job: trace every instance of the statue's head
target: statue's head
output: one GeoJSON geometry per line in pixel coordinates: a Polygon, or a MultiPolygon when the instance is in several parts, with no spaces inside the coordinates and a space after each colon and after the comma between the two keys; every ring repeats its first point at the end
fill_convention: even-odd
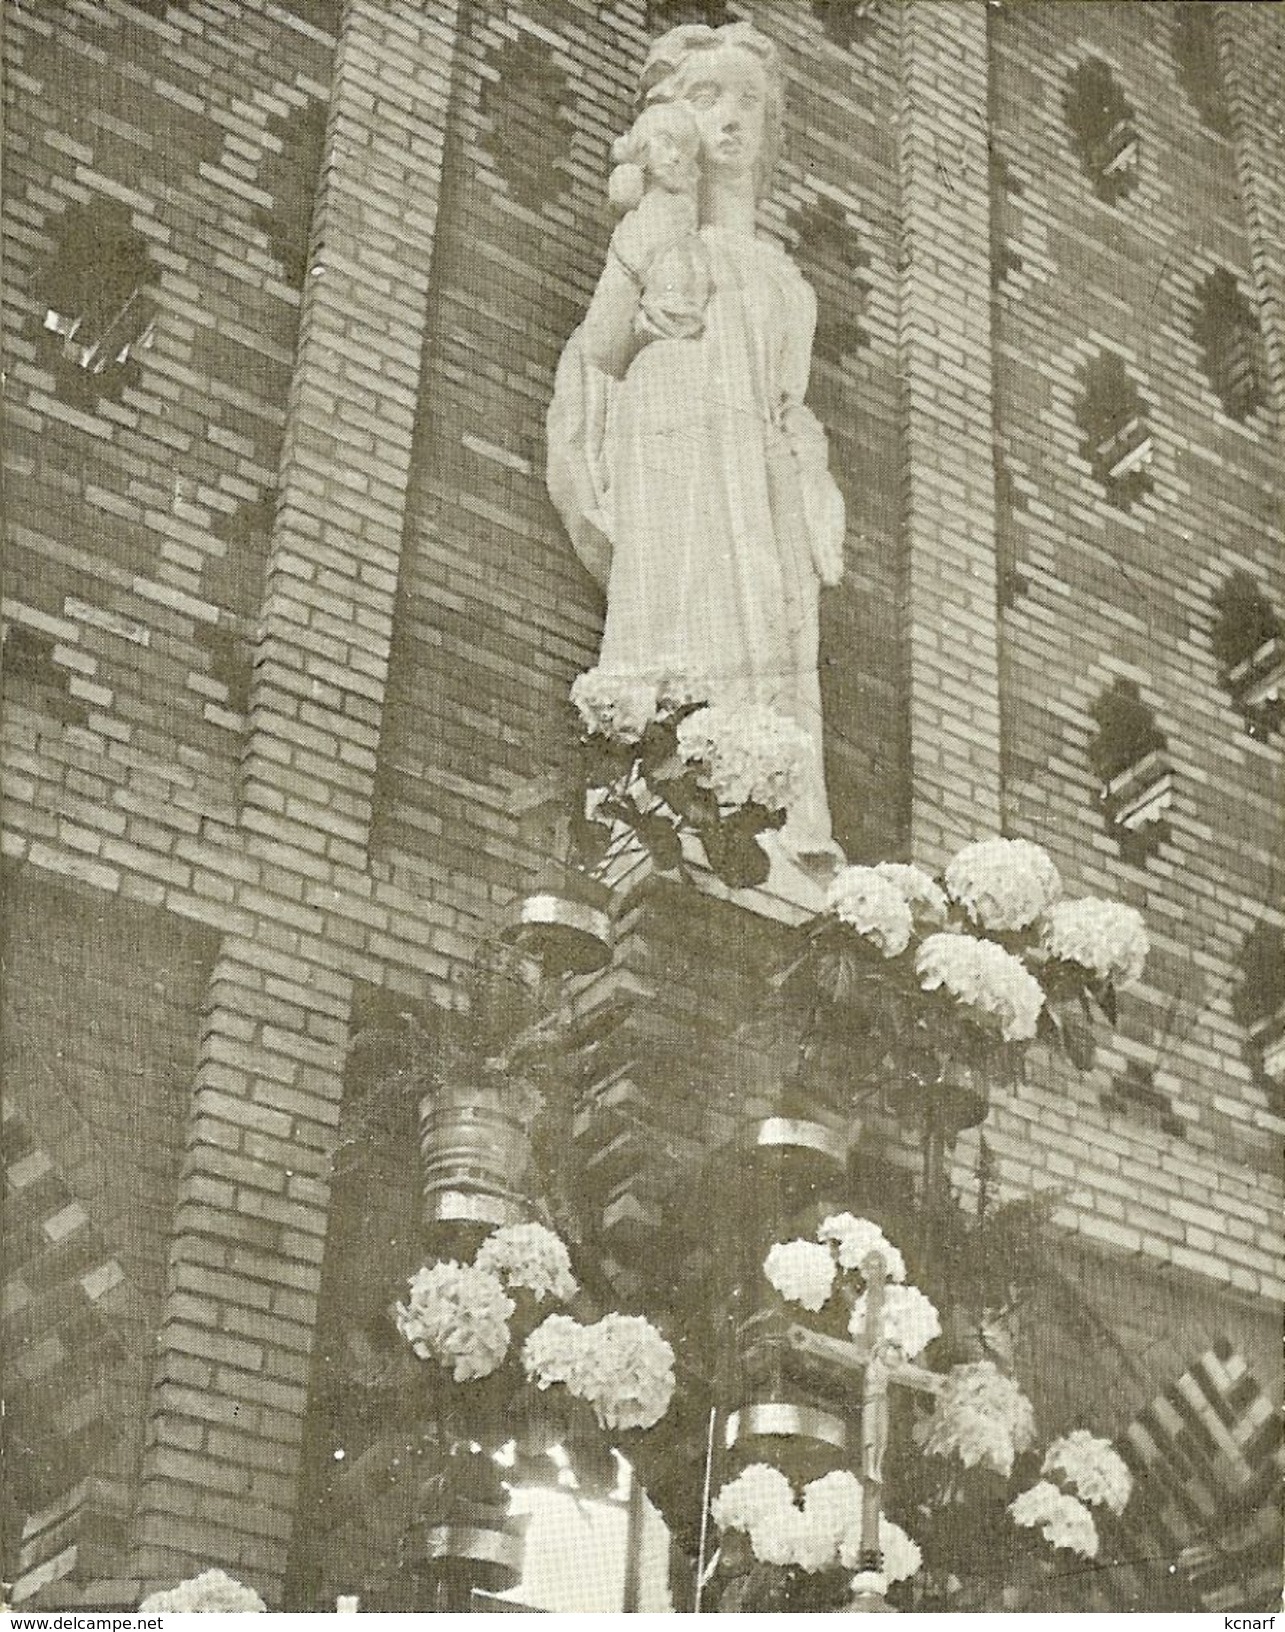
{"type": "Polygon", "coordinates": [[[773,42],[747,22],[736,22],[716,29],[700,24],[682,25],[667,32],[653,43],[640,78],[640,98],[645,106],[681,102],[691,108],[701,131],[701,165],[707,176],[753,173],[756,194],[761,197],[770,187],[781,143],[784,101],[779,59],[773,42]]]}
{"type": "Polygon", "coordinates": [[[684,101],[653,103],[642,110],[630,131],[613,143],[612,154],[616,167],[610,179],[610,197],[619,209],[632,209],[640,202],[648,180],[669,192],[695,192],[700,176],[701,132],[695,115],[684,101]]]}

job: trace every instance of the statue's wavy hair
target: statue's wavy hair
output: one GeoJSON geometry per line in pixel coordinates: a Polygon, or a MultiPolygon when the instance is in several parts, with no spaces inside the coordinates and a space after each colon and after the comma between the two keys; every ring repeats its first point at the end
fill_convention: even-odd
{"type": "Polygon", "coordinates": [[[717,28],[702,24],[684,24],[667,31],[652,44],[639,79],[638,107],[680,100],[708,52],[724,47],[739,48],[759,60],[765,71],[767,97],[764,113],[764,139],[755,174],[756,194],[762,198],[770,188],[783,142],[784,128],[784,87],[779,54],[774,42],[748,22],[738,21],[717,28]]]}

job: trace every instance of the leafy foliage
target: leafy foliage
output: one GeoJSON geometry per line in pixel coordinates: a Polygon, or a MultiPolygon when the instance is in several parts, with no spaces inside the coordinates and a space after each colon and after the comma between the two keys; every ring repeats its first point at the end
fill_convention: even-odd
{"type": "Polygon", "coordinates": [[[612,823],[629,829],[659,872],[688,877],[682,842],[684,835],[699,839],[712,872],[731,888],[756,888],[768,880],[771,859],[759,840],[762,834],[782,827],[786,813],[755,802],[737,806],[723,805],[707,783],[703,763],[684,760],[679,751],[679,726],[705,704],[696,701],[663,707],[634,744],[594,731],[583,731],[579,742],[578,784],[571,797],[569,840],[575,862],[590,873],[602,866],[613,840],[612,823]],[[594,815],[584,815],[586,794],[594,815]]]}

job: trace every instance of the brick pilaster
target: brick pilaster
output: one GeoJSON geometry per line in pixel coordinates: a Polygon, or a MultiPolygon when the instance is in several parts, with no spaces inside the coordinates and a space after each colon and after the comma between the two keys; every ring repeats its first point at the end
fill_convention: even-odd
{"type": "Polygon", "coordinates": [[[227,935],[210,986],[170,1260],[138,1514],[134,1575],[166,1583],[214,1564],[253,1584],[273,1603],[283,1580],[293,1522],[351,987],[325,931],[323,892],[336,904],[364,865],[417,398],[455,30],[453,6],[349,0],[339,41],[297,358],[291,384],[241,791],[244,862],[261,881],[258,931],[227,935]]]}
{"type": "Polygon", "coordinates": [[[290,393],[275,526],[256,656],[251,725],[242,786],[246,825],[276,835],[300,826],[321,836],[326,854],[358,866],[367,839],[404,519],[455,35],[455,6],[349,0],[341,33],[296,366],[290,393]]]}
{"type": "Polygon", "coordinates": [[[992,439],[986,6],[978,0],[960,4],[918,0],[901,8],[901,101],[897,116],[903,223],[899,339],[905,429],[903,483],[907,534],[913,849],[918,859],[935,865],[967,839],[998,829],[1000,814],[999,678],[992,439]]]}
{"type": "Polygon", "coordinates": [[[158,1358],[141,1489],[134,1573],[144,1580],[173,1580],[214,1563],[269,1592],[281,1575],[290,1534],[328,1200],[330,1153],[338,1118],[351,983],[340,975],[325,978],[309,959],[229,937],[211,978],[170,1258],[169,1286],[158,1337],[158,1358]]]}

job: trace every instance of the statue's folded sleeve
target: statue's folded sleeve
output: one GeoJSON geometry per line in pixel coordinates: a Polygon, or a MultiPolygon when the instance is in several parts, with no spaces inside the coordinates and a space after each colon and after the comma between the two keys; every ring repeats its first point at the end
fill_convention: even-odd
{"type": "Polygon", "coordinates": [[[610,484],[607,452],[611,399],[616,386],[614,380],[590,362],[585,352],[583,329],[578,327],[569,340],[559,361],[546,423],[547,445],[547,484],[549,495],[563,522],[578,558],[603,589],[607,587],[611,564],[610,484]]]}

